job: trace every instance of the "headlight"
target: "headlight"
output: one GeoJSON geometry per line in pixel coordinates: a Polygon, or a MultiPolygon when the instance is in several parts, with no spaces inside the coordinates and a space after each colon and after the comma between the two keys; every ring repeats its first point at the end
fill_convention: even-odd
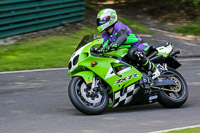
{"type": "Polygon", "coordinates": [[[79,55],[77,55],[73,60],[73,66],[74,66],[78,63],[79,55]]]}

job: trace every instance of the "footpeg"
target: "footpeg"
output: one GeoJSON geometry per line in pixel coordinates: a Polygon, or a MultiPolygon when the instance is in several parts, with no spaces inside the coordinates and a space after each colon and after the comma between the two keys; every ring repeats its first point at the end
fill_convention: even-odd
{"type": "Polygon", "coordinates": [[[142,88],[146,89],[150,89],[150,85],[154,82],[152,82],[152,78],[150,76],[144,75],[143,76],[139,83],[142,88]]]}

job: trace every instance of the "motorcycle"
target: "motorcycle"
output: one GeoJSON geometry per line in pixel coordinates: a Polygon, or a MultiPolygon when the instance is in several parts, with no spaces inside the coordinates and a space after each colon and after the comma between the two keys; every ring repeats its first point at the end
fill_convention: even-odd
{"type": "Polygon", "coordinates": [[[128,48],[120,47],[116,50],[112,50],[105,52],[98,52],[98,47],[103,43],[103,39],[95,35],[86,35],[82,40],[71,57],[69,62],[68,69],[68,73],[72,78],[69,84],[68,91],[69,97],[73,105],[81,112],[88,115],[95,115],[99,114],[103,112],[108,108],[113,108],[117,107],[147,104],[158,102],[163,106],[169,108],[176,108],[182,106],[186,102],[188,95],[188,90],[186,82],[183,77],[176,69],[182,65],[176,60],[177,54],[180,54],[180,50],[173,52],[173,46],[171,43],[167,43],[166,45],[158,47],[151,47],[147,56],[150,60],[155,63],[160,70],[162,70],[161,76],[154,80],[146,73],[142,67],[140,67],[135,63],[125,59],[127,53],[129,49],[128,48]]]}

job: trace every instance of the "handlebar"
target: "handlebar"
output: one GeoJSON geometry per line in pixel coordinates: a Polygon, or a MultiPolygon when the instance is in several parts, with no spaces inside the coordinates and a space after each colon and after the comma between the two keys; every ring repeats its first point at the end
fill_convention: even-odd
{"type": "Polygon", "coordinates": [[[107,51],[98,49],[99,48],[95,48],[94,45],[92,48],[91,46],[91,51],[97,53],[105,53],[109,52],[114,51],[117,49],[115,48],[111,48],[108,50],[107,51]]]}

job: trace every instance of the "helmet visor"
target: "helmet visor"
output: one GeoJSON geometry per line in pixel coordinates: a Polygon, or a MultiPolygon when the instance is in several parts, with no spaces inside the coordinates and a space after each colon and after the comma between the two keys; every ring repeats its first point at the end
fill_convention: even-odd
{"type": "Polygon", "coordinates": [[[110,20],[110,16],[108,16],[101,18],[97,19],[97,26],[99,26],[104,24],[110,20]]]}

